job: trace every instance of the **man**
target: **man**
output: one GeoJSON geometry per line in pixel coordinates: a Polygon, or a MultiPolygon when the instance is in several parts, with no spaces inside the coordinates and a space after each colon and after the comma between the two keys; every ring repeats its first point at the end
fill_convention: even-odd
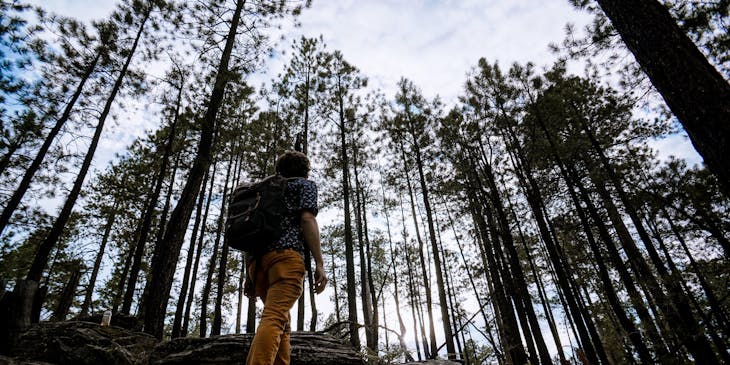
{"type": "Polygon", "coordinates": [[[303,291],[303,281],[305,270],[303,255],[308,248],[316,264],[314,275],[314,289],[318,294],[322,292],[327,282],[323,264],[318,225],[315,217],[318,211],[317,200],[317,188],[313,181],[307,180],[310,168],[309,160],[303,153],[289,151],[278,158],[276,165],[276,173],[284,177],[289,178],[284,198],[288,213],[282,223],[283,232],[281,238],[267,248],[262,256],[255,258],[247,257],[249,271],[244,288],[246,295],[260,297],[264,303],[264,310],[247,358],[246,365],[288,365],[290,361],[290,323],[289,312],[303,291]]]}

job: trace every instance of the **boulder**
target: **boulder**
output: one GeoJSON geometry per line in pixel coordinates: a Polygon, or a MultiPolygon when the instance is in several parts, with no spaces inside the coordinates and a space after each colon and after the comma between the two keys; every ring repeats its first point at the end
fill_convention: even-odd
{"type": "MultiPolygon", "coordinates": [[[[231,365],[245,363],[247,352],[253,336],[249,334],[240,334],[238,335],[227,335],[208,338],[179,338],[159,344],[152,353],[149,359],[149,365],[197,364],[204,365],[231,365]]],[[[294,332],[291,336],[291,365],[364,365],[365,363],[361,356],[349,345],[328,335],[308,332],[294,332]]]]}
{"type": "Polygon", "coordinates": [[[11,352],[13,358],[28,361],[43,361],[61,365],[93,365],[97,364],[118,365],[144,365],[151,351],[158,342],[154,337],[140,332],[132,332],[119,327],[111,326],[102,326],[94,323],[70,321],[72,322],[43,322],[33,326],[18,339],[11,352]]]}

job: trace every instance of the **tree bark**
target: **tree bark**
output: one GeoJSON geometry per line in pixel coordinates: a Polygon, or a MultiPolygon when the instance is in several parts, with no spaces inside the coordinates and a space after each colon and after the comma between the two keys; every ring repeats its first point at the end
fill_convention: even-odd
{"type": "Polygon", "coordinates": [[[730,85],[710,63],[674,20],[669,12],[658,0],[596,0],[599,4],[619,34],[642,68],[686,130],[695,148],[703,158],[708,167],[716,176],[726,195],[730,198],[730,163],[726,160],[730,153],[730,85]]]}
{"type": "MultiPolygon", "coordinates": [[[[217,292],[214,309],[214,316],[211,331],[211,335],[214,336],[220,335],[222,323],[222,302],[224,293],[227,274],[227,265],[229,250],[229,248],[226,237],[223,237],[223,246],[220,261],[217,282],[217,292]]],[[[222,197],[222,204],[218,221],[217,232],[222,232],[224,228],[225,213],[227,208],[228,186],[232,167],[234,164],[234,157],[231,157],[227,170],[222,197]]]]}

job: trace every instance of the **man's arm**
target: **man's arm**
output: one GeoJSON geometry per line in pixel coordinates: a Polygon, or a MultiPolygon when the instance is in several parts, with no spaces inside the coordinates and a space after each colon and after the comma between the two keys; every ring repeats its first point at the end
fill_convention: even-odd
{"type": "Polygon", "coordinates": [[[316,293],[321,293],[326,285],[327,281],[326,275],[323,266],[323,257],[321,249],[319,230],[315,215],[311,212],[307,210],[304,210],[301,215],[301,225],[303,232],[305,244],[312,254],[315,261],[316,266],[314,274],[315,283],[314,284],[316,293]]]}

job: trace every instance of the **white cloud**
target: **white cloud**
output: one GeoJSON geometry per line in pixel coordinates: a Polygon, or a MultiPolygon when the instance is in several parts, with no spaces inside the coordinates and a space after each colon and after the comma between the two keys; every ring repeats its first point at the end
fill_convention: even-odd
{"type": "Polygon", "coordinates": [[[547,50],[548,43],[562,40],[565,22],[585,24],[589,16],[577,12],[564,0],[551,0],[540,2],[540,6],[529,0],[508,1],[382,1],[318,1],[301,16],[302,27],[293,31],[289,38],[296,38],[300,34],[312,37],[322,34],[330,49],[340,49],[346,58],[371,79],[371,85],[392,94],[397,81],[401,76],[411,79],[429,97],[440,95],[447,101],[454,101],[461,90],[467,72],[482,56],[506,66],[515,61],[522,62],[531,61],[541,65],[551,64],[556,58],[547,50]]]}
{"type": "Polygon", "coordinates": [[[701,165],[703,161],[693,146],[689,138],[685,132],[673,134],[658,140],[652,141],[648,144],[657,152],[657,157],[659,160],[664,162],[668,160],[670,156],[685,160],[689,166],[696,165],[701,165]]]}
{"type": "Polygon", "coordinates": [[[43,8],[48,11],[62,15],[68,16],[87,21],[91,20],[100,19],[107,16],[112,10],[117,2],[108,0],[30,0],[29,2],[43,8]]]}

